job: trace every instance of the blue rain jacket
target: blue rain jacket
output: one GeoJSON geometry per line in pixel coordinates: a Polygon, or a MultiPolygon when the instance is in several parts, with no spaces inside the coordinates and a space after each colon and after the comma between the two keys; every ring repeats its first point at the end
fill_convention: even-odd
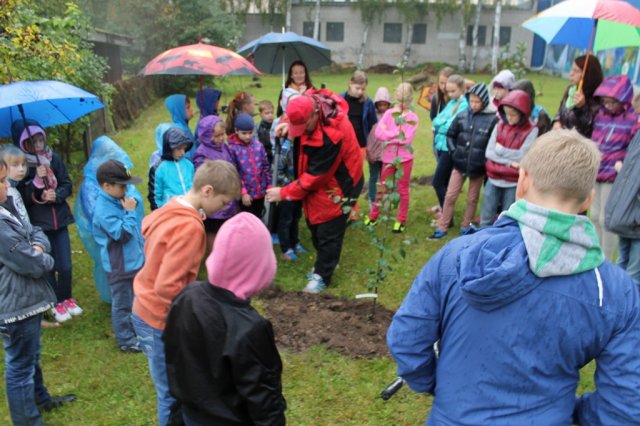
{"type": "Polygon", "coordinates": [[[183,130],[193,144],[189,150],[185,154],[185,158],[191,161],[192,158],[198,145],[193,133],[190,128],[186,116],[186,95],[180,94],[169,95],[165,100],[165,105],[173,121],[173,127],[177,127],[183,130]]]}
{"type": "Polygon", "coordinates": [[[393,320],[387,335],[389,348],[398,366],[398,373],[415,391],[435,394],[427,425],[562,425],[637,425],[640,421],[640,312],[638,292],[628,274],[606,261],[597,268],[602,278],[599,285],[595,270],[572,275],[541,278],[532,273],[528,265],[528,257],[519,227],[513,219],[503,217],[493,227],[452,241],[431,258],[419,274],[393,320]],[[580,369],[593,359],[597,361],[595,392],[576,397],[580,369]],[[438,340],[439,358],[435,355],[433,347],[438,340]]]}

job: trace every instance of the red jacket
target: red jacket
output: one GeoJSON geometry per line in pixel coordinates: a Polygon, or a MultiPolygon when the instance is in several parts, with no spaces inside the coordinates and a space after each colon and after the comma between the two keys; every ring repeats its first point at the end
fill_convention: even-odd
{"type": "Polygon", "coordinates": [[[359,195],[363,185],[363,159],[354,130],[348,119],[348,105],[343,98],[327,90],[307,91],[306,95],[314,96],[321,106],[321,117],[315,130],[311,135],[305,134],[295,140],[294,153],[297,153],[297,179],[282,189],[281,194],[285,200],[302,200],[305,216],[312,225],[328,222],[344,214],[343,207],[345,203],[352,206],[359,195]]]}

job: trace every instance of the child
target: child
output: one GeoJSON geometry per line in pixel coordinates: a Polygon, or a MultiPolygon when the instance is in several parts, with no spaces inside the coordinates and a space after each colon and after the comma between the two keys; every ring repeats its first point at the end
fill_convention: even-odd
{"type": "Polygon", "coordinates": [[[502,100],[510,91],[512,87],[515,82],[515,77],[513,73],[509,70],[506,69],[501,71],[495,76],[491,82],[490,86],[493,94],[492,103],[497,111],[502,100]]]}
{"type": "Polygon", "coordinates": [[[173,196],[186,194],[190,190],[194,175],[194,167],[193,163],[185,158],[186,154],[191,148],[192,142],[182,130],[175,127],[170,127],[163,135],[163,148],[162,159],[155,172],[155,184],[154,188],[155,202],[157,207],[161,207],[169,201],[173,196]]]}
{"type": "Polygon", "coordinates": [[[597,145],[602,155],[601,162],[596,181],[595,190],[596,195],[590,213],[590,217],[596,228],[597,234],[606,258],[611,261],[616,243],[616,236],[605,229],[604,223],[605,217],[604,212],[608,197],[617,175],[615,164],[624,161],[629,144],[636,131],[638,118],[631,104],[633,96],[633,88],[629,78],[623,75],[613,75],[605,78],[593,94],[600,102],[601,106],[594,118],[593,131],[591,138],[597,145]]]}
{"type": "Polygon", "coordinates": [[[276,346],[271,323],[260,315],[250,304],[252,296],[270,285],[276,273],[276,261],[269,232],[259,219],[243,211],[222,225],[214,244],[214,248],[206,263],[208,280],[191,284],[174,300],[168,316],[164,336],[169,384],[171,392],[181,404],[185,424],[213,425],[232,424],[284,425],[286,404],[282,392],[282,363],[276,346]]]}
{"type": "Polygon", "coordinates": [[[504,210],[508,209],[515,200],[519,170],[519,163],[531,144],[537,138],[538,128],[530,121],[531,102],[526,92],[519,90],[510,91],[502,100],[499,109],[501,119],[493,130],[485,153],[487,161],[485,165],[488,178],[485,188],[481,213],[481,227],[486,227],[492,224],[496,215],[501,212],[500,207],[504,210]]]}
{"type": "Polygon", "coordinates": [[[259,142],[263,145],[268,157],[269,164],[272,164],[273,160],[273,150],[270,139],[270,133],[274,118],[274,107],[272,101],[264,100],[259,102],[258,106],[261,119],[257,129],[257,134],[259,142]]]}
{"type": "Polygon", "coordinates": [[[523,79],[515,82],[512,87],[512,90],[522,90],[528,94],[532,105],[531,119],[538,129],[538,137],[550,130],[552,126],[551,119],[543,107],[535,103],[535,89],[532,82],[529,80],[523,79]]]}
{"type": "Polygon", "coordinates": [[[56,297],[45,277],[54,267],[54,260],[49,253],[51,247],[47,238],[40,229],[20,220],[20,216],[13,208],[13,203],[7,203],[7,193],[9,186],[7,179],[8,166],[0,157],[0,237],[3,241],[0,245],[0,333],[4,344],[6,392],[11,419],[14,425],[42,424],[42,418],[38,410],[49,411],[75,399],[76,395],[50,396],[44,384],[39,362],[41,349],[40,338],[41,314],[55,306],[56,297]]]}
{"type": "Polygon", "coordinates": [[[364,159],[366,152],[367,137],[373,126],[378,120],[374,104],[366,94],[366,90],[368,83],[366,72],[357,69],[352,75],[346,92],[342,93],[342,97],[346,100],[349,107],[348,116],[354,130],[364,159]]]}
{"type": "Polygon", "coordinates": [[[430,118],[432,122],[435,118],[445,107],[449,100],[448,96],[446,92],[446,85],[449,77],[454,74],[453,68],[449,67],[443,67],[438,74],[437,89],[433,95],[431,101],[430,118]]]}
{"type": "MultiPolygon", "coordinates": [[[[299,223],[302,213],[302,205],[301,201],[283,200],[277,204],[277,234],[278,240],[284,260],[295,261],[299,259],[298,255],[305,253],[306,251],[299,242],[299,223]]],[[[274,166],[274,170],[277,174],[277,186],[281,187],[287,185],[295,179],[295,171],[293,141],[285,137],[281,138],[279,144],[276,139],[275,130],[281,120],[287,114],[283,114],[274,121],[271,131],[273,142],[274,151],[279,150],[279,153],[274,152],[274,158],[277,157],[279,161],[274,166]]],[[[281,98],[281,106],[284,112],[288,103],[291,98],[300,94],[296,90],[288,88],[283,90],[281,98]]]]}
{"type": "Polygon", "coordinates": [[[133,278],[144,263],[143,241],[135,210],[138,203],[143,201],[127,195],[127,185],[134,185],[140,183],[141,179],[132,176],[125,166],[117,160],[107,160],[97,168],[96,177],[101,190],[96,201],[92,224],[92,231],[95,241],[100,248],[102,265],[106,273],[111,293],[111,317],[112,327],[120,352],[141,352],[131,320],[131,309],[133,301],[133,278]]]}
{"type": "MultiPolygon", "coordinates": [[[[366,154],[369,166],[369,181],[368,196],[371,211],[376,196],[377,190],[377,183],[381,172],[382,164],[383,141],[375,137],[376,122],[373,126],[367,138],[366,154]]],[[[374,103],[376,109],[377,121],[379,122],[384,114],[391,107],[391,97],[386,87],[380,87],[376,92],[374,103]]]]}
{"type": "Polygon", "coordinates": [[[226,129],[227,135],[231,135],[236,132],[235,125],[235,120],[240,113],[244,113],[252,117],[255,115],[255,97],[249,93],[242,91],[235,96],[229,104],[226,122],[226,129]]]}
{"type": "Polygon", "coordinates": [[[72,295],[72,273],[71,250],[68,228],[74,221],[70,208],[65,199],[72,195],[72,183],[64,163],[59,155],[53,152],[47,144],[45,131],[35,122],[27,122],[27,129],[23,120],[18,120],[12,124],[13,141],[26,155],[28,167],[27,177],[17,185],[27,209],[32,224],[41,228],[47,236],[51,244],[51,253],[55,262],[54,270],[48,273],[47,279],[56,293],[57,303],[51,312],[57,322],[65,322],[73,316],[82,314],[83,310],[77,305],[72,295]]]}
{"type": "Polygon", "coordinates": [[[457,115],[448,131],[448,144],[452,159],[453,169],[447,191],[442,215],[438,221],[436,229],[429,239],[440,239],[446,236],[454,211],[456,201],[462,189],[465,179],[469,177],[469,185],[467,195],[467,204],[462,224],[460,230],[460,235],[466,235],[476,230],[471,223],[476,211],[480,192],[485,176],[485,153],[488,142],[498,119],[489,98],[488,89],[485,83],[478,83],[470,88],[466,95],[471,109],[457,115]]]}
{"type": "Polygon", "coordinates": [[[365,224],[375,224],[380,212],[383,195],[387,193],[387,180],[393,179],[397,171],[396,163],[398,158],[402,168],[401,175],[396,183],[397,189],[400,196],[400,201],[397,218],[392,229],[393,233],[401,233],[405,231],[409,205],[410,178],[414,156],[411,147],[419,121],[417,114],[410,109],[413,98],[413,89],[410,83],[401,83],[395,91],[395,96],[398,103],[395,107],[385,112],[375,131],[376,138],[384,141],[382,160],[383,164],[380,179],[379,189],[371,210],[371,218],[365,218],[365,224]]]}
{"type": "Polygon", "coordinates": [[[28,170],[25,153],[15,146],[9,145],[4,145],[0,151],[0,155],[7,165],[7,179],[9,184],[8,193],[9,200],[11,201],[19,219],[24,223],[31,223],[23,200],[17,188],[17,184],[25,179],[28,170]]]}
{"type": "Polygon", "coordinates": [[[438,199],[440,209],[442,209],[451,173],[453,166],[447,144],[447,132],[456,115],[468,109],[468,101],[464,95],[465,91],[465,81],[463,77],[454,73],[449,78],[445,88],[450,99],[446,106],[436,117],[433,121],[434,133],[434,149],[436,154],[437,164],[432,183],[438,199]]]}
{"type": "Polygon", "coordinates": [[[186,285],[194,280],[197,275],[205,249],[206,238],[201,211],[208,215],[220,210],[232,200],[238,197],[240,192],[240,182],[235,166],[225,161],[207,161],[198,168],[191,188],[187,194],[173,198],[165,205],[144,218],[142,225],[142,234],[145,240],[144,252],[145,263],[134,279],[134,297],[132,321],[141,347],[148,359],[150,372],[157,394],[159,424],[163,426],[168,422],[170,408],[175,400],[169,392],[166,372],[164,348],[162,337],[166,317],[171,303],[175,297],[186,285]]]}
{"type": "MultiPolygon", "coordinates": [[[[194,156],[194,163],[196,170],[207,160],[222,160],[232,163],[233,161],[228,146],[225,141],[225,122],[218,116],[210,115],[201,120],[199,128],[198,138],[201,142],[194,156]]],[[[207,250],[210,251],[215,237],[222,224],[236,213],[238,209],[237,202],[234,200],[221,210],[207,216],[204,222],[205,228],[207,235],[207,250]]]]}
{"type": "Polygon", "coordinates": [[[248,113],[240,113],[235,120],[235,132],[229,136],[229,148],[233,162],[236,166],[242,183],[242,201],[241,210],[250,212],[261,219],[263,213],[266,190],[271,187],[271,170],[264,147],[253,137],[254,121],[248,113]]]}
{"type": "Polygon", "coordinates": [[[174,94],[166,98],[165,105],[173,121],[173,127],[176,127],[182,130],[189,139],[191,143],[190,147],[185,154],[186,159],[191,160],[197,146],[194,136],[189,126],[189,121],[193,116],[190,99],[186,95],[180,94],[174,94]]]}
{"type": "Polygon", "coordinates": [[[640,305],[639,294],[632,280],[618,268],[605,261],[592,222],[577,213],[587,209],[593,198],[593,187],[600,157],[594,144],[574,131],[549,131],[537,140],[522,160],[517,189],[518,199],[498,220],[495,226],[449,243],[424,266],[392,321],[387,336],[388,347],[398,366],[398,373],[414,391],[434,394],[429,424],[482,425],[565,424],[632,425],[640,420],[640,400],[637,391],[640,380],[640,305]],[[581,368],[595,360],[594,391],[576,397],[581,368]]]}

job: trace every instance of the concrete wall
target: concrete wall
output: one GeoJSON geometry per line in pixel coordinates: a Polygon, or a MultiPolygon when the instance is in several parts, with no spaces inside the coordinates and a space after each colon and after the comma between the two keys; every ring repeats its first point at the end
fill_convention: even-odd
{"type": "MultiPolygon", "coordinates": [[[[321,10],[321,21],[320,40],[332,49],[332,60],[339,63],[351,62],[356,64],[362,40],[364,27],[359,10],[348,4],[323,4],[321,10]],[[327,41],[327,22],[344,22],[344,38],[342,42],[327,41]]],[[[427,62],[444,62],[457,65],[460,27],[460,15],[445,16],[438,27],[434,13],[418,23],[425,23],[427,27],[425,44],[413,44],[409,61],[409,65],[427,62]]],[[[389,7],[380,22],[376,22],[370,27],[364,66],[367,67],[381,63],[396,64],[401,60],[407,38],[407,25],[394,7],[389,7]],[[384,23],[402,23],[402,39],[400,43],[383,43],[384,23]]],[[[525,20],[535,15],[532,10],[503,8],[501,22],[501,26],[511,26],[511,51],[514,52],[517,42],[524,42],[527,46],[526,58],[530,58],[534,34],[520,26],[525,20]]],[[[491,41],[494,16],[493,8],[482,12],[480,24],[486,26],[486,45],[478,49],[478,68],[491,64],[491,41]]],[[[292,6],[292,31],[303,35],[303,22],[313,22],[314,4],[292,6]]],[[[257,15],[247,15],[247,25],[241,45],[271,30],[257,15]]],[[[467,62],[471,56],[471,46],[467,46],[467,62]]]]}

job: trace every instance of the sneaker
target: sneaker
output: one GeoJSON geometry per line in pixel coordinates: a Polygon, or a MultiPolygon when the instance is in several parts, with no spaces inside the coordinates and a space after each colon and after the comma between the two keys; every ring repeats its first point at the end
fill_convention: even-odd
{"type": "Polygon", "coordinates": [[[307,253],[307,250],[299,243],[297,243],[294,249],[297,254],[303,254],[307,253]]]}
{"type": "Polygon", "coordinates": [[[310,280],[302,291],[306,293],[317,294],[325,290],[327,286],[321,276],[317,274],[313,274],[310,280]]]}
{"type": "Polygon", "coordinates": [[[293,249],[289,249],[284,253],[283,254],[283,258],[286,260],[291,261],[295,261],[299,260],[299,258],[296,253],[293,249]]]}
{"type": "Polygon", "coordinates": [[[273,245],[279,245],[280,243],[279,236],[276,234],[271,234],[272,242],[273,245]]]}
{"type": "Polygon", "coordinates": [[[76,304],[75,299],[71,298],[62,302],[63,306],[64,306],[68,313],[74,316],[81,315],[84,311],[76,304]]]}
{"type": "Polygon", "coordinates": [[[305,275],[305,276],[307,280],[311,280],[315,274],[315,267],[312,267],[311,271],[305,275]]]}
{"type": "Polygon", "coordinates": [[[476,232],[478,230],[477,229],[474,224],[470,224],[469,226],[460,228],[460,236],[470,235],[476,232]]]}
{"type": "Polygon", "coordinates": [[[392,229],[392,232],[397,234],[405,232],[406,228],[405,224],[402,223],[398,221],[396,221],[392,229]]]}
{"type": "Polygon", "coordinates": [[[431,240],[438,240],[443,238],[447,236],[447,232],[444,232],[439,229],[441,228],[436,228],[433,234],[426,239],[431,240]]]}
{"type": "Polygon", "coordinates": [[[53,307],[51,312],[53,316],[57,322],[62,323],[71,319],[71,315],[66,309],[62,302],[53,307]]]}
{"type": "Polygon", "coordinates": [[[376,220],[371,219],[368,215],[365,215],[363,219],[363,222],[365,226],[374,226],[377,224],[376,220]]]}
{"type": "Polygon", "coordinates": [[[124,353],[138,353],[142,352],[142,348],[136,343],[137,344],[127,345],[123,345],[119,346],[119,350],[124,353]]]}
{"type": "Polygon", "coordinates": [[[74,394],[68,394],[60,396],[52,396],[44,402],[36,404],[40,411],[47,411],[47,412],[60,407],[65,404],[73,401],[77,399],[77,396],[74,394]]]}

